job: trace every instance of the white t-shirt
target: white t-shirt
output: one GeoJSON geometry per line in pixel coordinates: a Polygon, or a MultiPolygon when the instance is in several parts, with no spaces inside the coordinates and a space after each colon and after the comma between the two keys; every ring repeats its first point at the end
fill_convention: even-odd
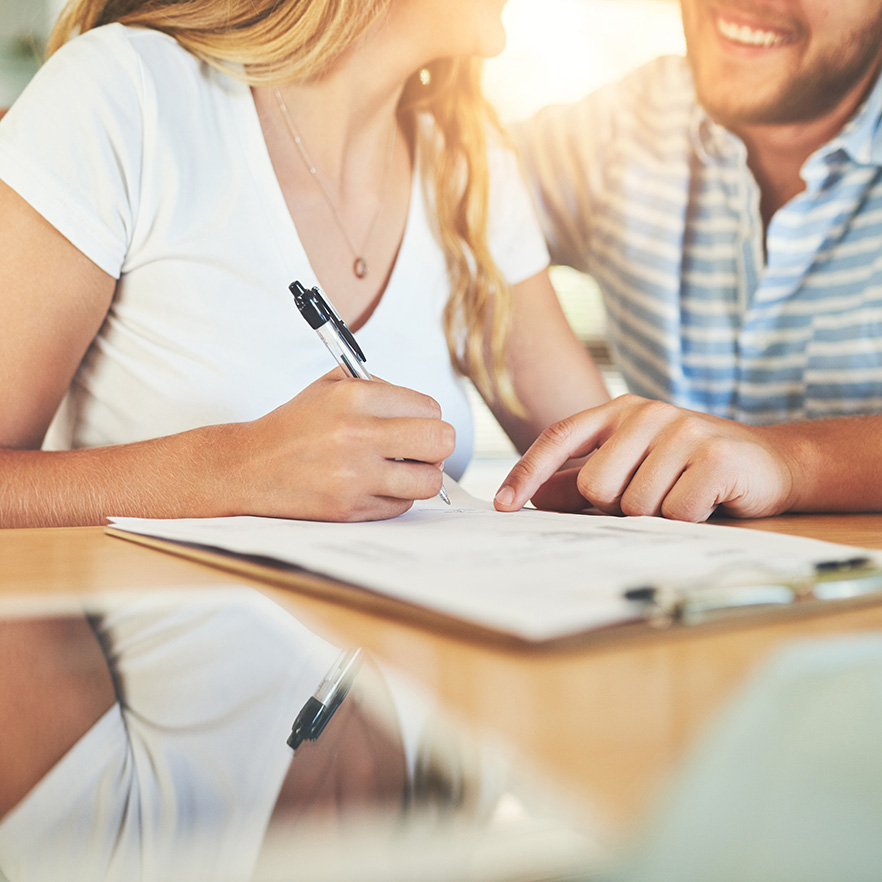
{"type": "MultiPolygon", "coordinates": [[[[142,440],[205,425],[254,419],[279,406],[335,366],[330,354],[298,313],[287,287],[296,278],[308,287],[317,282],[273,172],[249,86],[202,63],[163,33],[115,24],[93,30],[67,44],[46,63],[0,125],[0,177],[88,257],[120,282],[108,317],[84,359],[47,440],[47,448],[92,447],[142,440]]],[[[433,396],[457,431],[457,450],[446,466],[453,478],[461,475],[471,455],[473,430],[462,382],[451,367],[440,319],[450,289],[443,254],[432,231],[419,174],[414,174],[409,217],[399,255],[381,303],[357,336],[373,375],[433,396]]],[[[515,284],[542,270],[549,261],[513,156],[498,147],[491,157],[491,249],[506,279],[515,284]]]]}
{"type": "MultiPolygon", "coordinates": [[[[93,262],[120,281],[108,316],[82,363],[46,442],[48,447],[94,447],[156,437],[203,425],[254,419],[281,405],[335,365],[322,343],[298,314],[287,286],[296,278],[308,287],[317,282],[275,177],[249,86],[202,63],[161,32],[112,24],[86,33],[67,44],[44,65],[0,125],[0,176],[93,262]]],[[[440,321],[449,286],[443,254],[432,231],[419,176],[415,173],[408,220],[398,259],[380,304],[357,336],[373,375],[433,396],[457,431],[457,449],[446,468],[458,478],[471,456],[473,429],[462,382],[451,367],[440,321]]],[[[491,251],[508,282],[517,283],[544,269],[549,259],[513,156],[497,147],[491,155],[491,251]]]]}

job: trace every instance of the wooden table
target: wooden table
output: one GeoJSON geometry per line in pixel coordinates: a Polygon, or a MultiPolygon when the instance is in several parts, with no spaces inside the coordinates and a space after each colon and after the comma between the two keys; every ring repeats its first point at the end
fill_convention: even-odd
{"type": "MultiPolygon", "coordinates": [[[[287,591],[104,535],[101,527],[0,531],[0,595],[54,596],[103,591],[250,584],[274,599],[313,630],[338,642],[362,645],[390,663],[407,671],[439,696],[452,712],[478,727],[501,735],[537,769],[549,775],[564,791],[593,808],[615,828],[626,829],[646,806],[716,709],[771,652],[794,639],[882,629],[882,604],[762,624],[743,623],[697,631],[658,632],[642,640],[554,649],[504,648],[287,591]]],[[[789,532],[859,546],[882,548],[882,515],[843,515],[839,516],[787,516],[750,522],[727,522],[746,528],[789,532]]]]}

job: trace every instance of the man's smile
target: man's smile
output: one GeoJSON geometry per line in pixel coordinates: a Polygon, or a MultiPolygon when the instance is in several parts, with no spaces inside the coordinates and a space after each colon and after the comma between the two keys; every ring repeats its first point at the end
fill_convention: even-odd
{"type": "Polygon", "coordinates": [[[795,36],[780,30],[760,27],[737,21],[719,12],[715,18],[716,27],[719,34],[727,40],[742,46],[770,48],[785,45],[795,41],[795,36]]]}

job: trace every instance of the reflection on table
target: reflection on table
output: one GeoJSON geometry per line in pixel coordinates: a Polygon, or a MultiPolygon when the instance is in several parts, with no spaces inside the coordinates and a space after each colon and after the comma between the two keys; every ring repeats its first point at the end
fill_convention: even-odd
{"type": "MultiPolygon", "coordinates": [[[[268,585],[231,574],[105,536],[99,528],[0,531],[0,612],[51,636],[14,647],[9,626],[0,634],[0,708],[4,721],[0,791],[20,789],[15,808],[0,820],[0,881],[34,879],[12,860],[44,860],[50,878],[92,878],[85,862],[101,847],[105,860],[123,847],[107,833],[133,831],[135,847],[106,871],[132,873],[125,879],[168,878],[285,880],[458,880],[599,879],[626,882],[765,880],[803,882],[878,879],[882,727],[882,603],[758,624],[656,633],[638,641],[579,646],[556,652],[504,649],[268,585]],[[283,746],[294,716],[342,647],[362,646],[383,668],[377,692],[364,677],[365,698],[353,693],[352,724],[342,709],[314,747],[337,751],[330,765],[349,785],[366,779],[342,774],[347,732],[386,731],[391,767],[370,765],[380,808],[330,789],[286,815],[280,798],[292,764],[283,746]],[[97,782],[67,760],[117,703],[128,726],[126,702],[132,702],[131,741],[98,757],[108,795],[96,797],[97,782]],[[424,769],[440,767],[434,801],[411,798],[419,755],[424,769]],[[42,757],[47,773],[31,788],[16,761],[29,753],[42,757]],[[52,665],[68,677],[62,701],[42,701],[52,665]],[[174,647],[175,659],[159,676],[146,673],[174,647]],[[92,718],[76,733],[75,708],[91,708],[92,718]],[[10,705],[10,683],[34,687],[10,705]],[[51,756],[58,733],[73,735],[67,748],[51,756]],[[51,616],[34,617],[39,599],[51,599],[51,616]],[[149,794],[176,799],[170,815],[149,794]],[[84,625],[93,652],[77,649],[84,625]],[[229,616],[205,616],[212,604],[228,609],[229,616]],[[221,635],[207,640],[208,628],[220,623],[221,635]],[[199,838],[175,854],[192,830],[199,838]],[[121,664],[128,682],[109,676],[121,664]],[[625,842],[607,839],[604,830],[625,835],[625,842]],[[63,785],[54,808],[54,781],[63,785]],[[58,621],[79,622],[68,631],[58,621]]],[[[783,516],[738,526],[784,531],[867,547],[882,546],[882,515],[783,516]]]]}
{"type": "Polygon", "coordinates": [[[0,762],[4,777],[0,790],[0,877],[10,880],[167,880],[492,878],[507,870],[521,878],[541,878],[587,864],[589,841],[548,810],[499,745],[478,742],[448,720],[402,677],[367,660],[321,735],[291,751],[286,742],[294,720],[340,652],[251,588],[213,591],[106,595],[79,606],[74,600],[43,613],[9,604],[0,629],[7,735],[0,762]]]}

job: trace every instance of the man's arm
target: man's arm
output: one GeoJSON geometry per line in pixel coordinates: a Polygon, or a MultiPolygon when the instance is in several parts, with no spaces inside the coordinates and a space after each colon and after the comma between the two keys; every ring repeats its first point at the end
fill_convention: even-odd
{"type": "Polygon", "coordinates": [[[657,515],[679,520],[704,521],[715,511],[738,517],[763,517],[790,511],[882,511],[882,416],[846,417],[763,427],[754,427],[627,395],[552,425],[542,434],[508,475],[496,498],[496,509],[513,512],[532,499],[539,508],[574,511],[592,506],[610,514],[657,515]],[[556,472],[567,459],[591,455],[581,469],[556,472]]]}

